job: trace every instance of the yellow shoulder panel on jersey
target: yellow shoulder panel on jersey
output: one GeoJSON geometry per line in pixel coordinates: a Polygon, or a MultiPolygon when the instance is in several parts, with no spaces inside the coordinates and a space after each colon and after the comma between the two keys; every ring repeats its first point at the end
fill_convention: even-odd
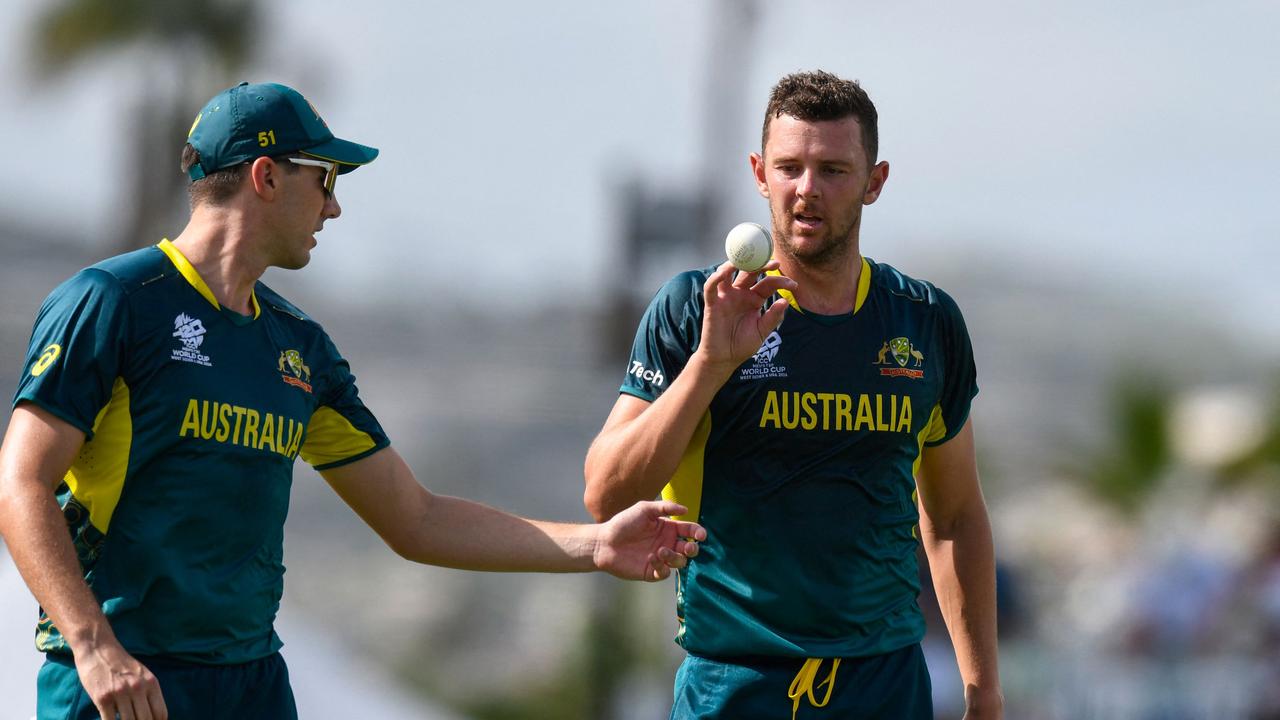
{"type": "Polygon", "coordinates": [[[74,497],[88,509],[92,525],[106,535],[122,491],[128,467],[132,440],[132,425],[129,388],[120,377],[114,381],[111,398],[95,419],[93,439],[85,444],[64,478],[74,497]]]}
{"type": "Polygon", "coordinates": [[[358,429],[345,417],[331,408],[322,406],[313,413],[307,428],[306,439],[299,453],[305,462],[313,466],[321,466],[342,461],[372,449],[377,444],[369,434],[358,429]]]}
{"type": "Polygon", "coordinates": [[[912,466],[913,477],[918,477],[921,460],[925,443],[938,440],[946,436],[946,424],[943,418],[941,405],[935,405],[928,420],[918,436],[918,452],[912,466]]]}
{"type": "Polygon", "coordinates": [[[704,456],[711,428],[711,413],[706,412],[698,424],[671,480],[662,492],[663,499],[684,505],[689,512],[676,518],[680,520],[698,521],[703,485],[704,456]]]}

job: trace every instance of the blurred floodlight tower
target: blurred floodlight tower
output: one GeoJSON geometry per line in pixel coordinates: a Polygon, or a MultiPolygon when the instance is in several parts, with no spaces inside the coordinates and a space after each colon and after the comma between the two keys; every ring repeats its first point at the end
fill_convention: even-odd
{"type": "Polygon", "coordinates": [[[760,13],[757,0],[720,0],[711,6],[703,91],[699,94],[705,101],[699,146],[703,152],[694,189],[673,189],[672,185],[635,176],[615,189],[616,207],[620,208],[618,267],[627,269],[628,282],[614,283],[601,337],[600,355],[603,365],[621,364],[633,340],[632,332],[646,303],[660,284],[680,270],[715,262],[721,256],[724,233],[739,220],[729,216],[727,190],[746,186],[724,168],[741,168],[743,156],[735,130],[745,113],[744,99],[760,13]]]}
{"type": "MultiPolygon", "coordinates": [[[[599,334],[598,357],[602,367],[624,366],[640,314],[659,284],[681,270],[710,263],[721,257],[724,232],[738,221],[727,215],[725,189],[739,186],[718,169],[730,162],[740,167],[742,154],[730,131],[740,119],[759,13],[757,0],[719,0],[711,5],[707,62],[704,71],[704,117],[698,177],[692,190],[675,189],[669,184],[635,176],[615,188],[615,207],[620,209],[616,265],[627,273],[625,281],[608,284],[610,295],[599,334]]],[[[588,667],[592,669],[586,706],[588,717],[621,717],[625,715],[616,705],[624,700],[627,682],[648,662],[633,643],[620,642],[618,633],[630,604],[619,584],[607,578],[595,582],[588,624],[588,667]]]]}

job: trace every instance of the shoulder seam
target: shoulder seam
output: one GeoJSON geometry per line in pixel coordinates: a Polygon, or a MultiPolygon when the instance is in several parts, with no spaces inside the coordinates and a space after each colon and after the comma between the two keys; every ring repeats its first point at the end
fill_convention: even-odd
{"type": "Polygon", "coordinates": [[[271,309],[304,323],[313,323],[315,322],[300,311],[273,301],[268,301],[264,304],[271,309]]]}
{"type": "Polygon", "coordinates": [[[928,305],[938,305],[940,301],[940,291],[931,281],[909,276],[894,267],[881,263],[872,263],[876,273],[873,279],[873,289],[878,288],[895,297],[906,299],[914,303],[922,303],[928,305]]]}
{"type": "Polygon", "coordinates": [[[924,292],[918,296],[905,289],[897,289],[882,285],[881,287],[888,293],[897,297],[900,297],[916,303],[936,304],[936,287],[931,282],[915,279],[911,280],[923,286],[924,292]]]}
{"type": "Polygon", "coordinates": [[[176,274],[178,270],[170,265],[166,266],[162,265],[158,271],[154,271],[145,276],[133,275],[131,267],[126,267],[127,272],[123,275],[113,266],[118,259],[131,255],[139,254],[146,250],[155,248],[143,248],[124,255],[119,255],[108,258],[82,269],[81,272],[94,271],[112,279],[116,285],[125,296],[131,296],[143,288],[176,274]]]}
{"type": "Polygon", "coordinates": [[[272,310],[306,324],[318,325],[317,321],[310,317],[306,312],[278,293],[260,280],[255,285],[255,293],[262,308],[272,310]]]}
{"type": "Polygon", "coordinates": [[[135,290],[139,289],[145,284],[160,278],[154,278],[143,283],[139,283],[136,287],[132,287],[123,279],[116,274],[106,269],[95,266],[89,266],[81,270],[82,274],[92,272],[108,278],[113,286],[125,297],[131,297],[135,290]]]}

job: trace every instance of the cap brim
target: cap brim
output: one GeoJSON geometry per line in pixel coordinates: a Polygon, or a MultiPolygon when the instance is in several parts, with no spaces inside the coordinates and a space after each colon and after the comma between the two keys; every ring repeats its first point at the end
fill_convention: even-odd
{"type": "Polygon", "coordinates": [[[304,154],[321,159],[339,163],[339,174],[350,172],[360,166],[372,162],[379,154],[379,149],[344,140],[336,138],[322,144],[301,150],[304,154]]]}

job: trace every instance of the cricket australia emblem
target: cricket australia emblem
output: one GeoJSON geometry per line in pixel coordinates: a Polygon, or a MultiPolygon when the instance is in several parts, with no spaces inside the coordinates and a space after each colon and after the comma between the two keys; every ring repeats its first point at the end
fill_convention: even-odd
{"type": "Polygon", "coordinates": [[[773,331],[765,340],[753,356],[750,364],[745,364],[740,369],[740,380],[751,380],[787,377],[787,367],[774,363],[782,344],[782,339],[778,331],[773,331]]]}
{"type": "Polygon", "coordinates": [[[206,330],[200,319],[194,318],[183,313],[178,315],[174,321],[174,329],[172,336],[178,339],[181,346],[172,350],[171,359],[211,367],[210,357],[200,352],[206,330]]]}
{"type": "Polygon", "coordinates": [[[924,357],[921,351],[916,348],[907,337],[897,337],[883,342],[874,365],[885,366],[880,368],[880,375],[892,377],[906,377],[914,379],[924,379],[924,357]]]}
{"type": "Polygon", "coordinates": [[[281,352],[277,365],[283,382],[303,390],[308,393],[312,393],[312,387],[309,383],[311,373],[310,369],[305,363],[300,353],[294,349],[289,349],[281,352]]]}

